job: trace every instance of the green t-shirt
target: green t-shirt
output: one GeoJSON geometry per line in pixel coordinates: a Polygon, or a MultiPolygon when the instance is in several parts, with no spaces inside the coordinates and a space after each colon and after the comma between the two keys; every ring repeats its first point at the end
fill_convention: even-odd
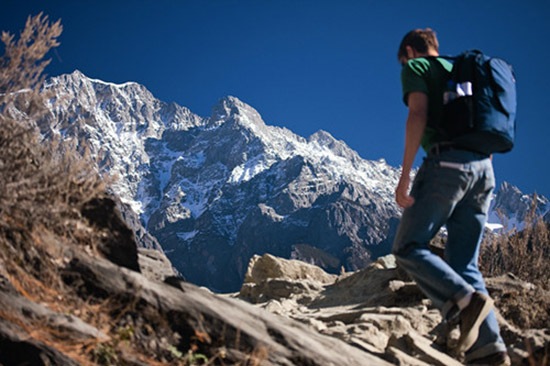
{"type": "Polygon", "coordinates": [[[444,137],[438,134],[437,130],[432,127],[438,125],[442,118],[443,112],[443,95],[446,83],[450,76],[440,66],[435,64],[437,62],[441,63],[446,70],[450,72],[452,68],[452,64],[444,58],[422,58],[410,59],[401,70],[401,79],[403,94],[403,100],[406,105],[408,104],[408,93],[417,91],[424,92],[428,97],[428,122],[421,143],[422,148],[427,152],[434,143],[444,141],[444,137]]]}

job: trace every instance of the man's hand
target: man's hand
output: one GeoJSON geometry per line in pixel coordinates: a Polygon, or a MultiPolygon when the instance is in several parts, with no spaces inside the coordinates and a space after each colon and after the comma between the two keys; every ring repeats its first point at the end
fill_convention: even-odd
{"type": "Polygon", "coordinates": [[[398,205],[403,208],[406,208],[410,206],[414,203],[414,198],[408,194],[410,183],[410,178],[408,174],[403,174],[405,175],[401,175],[399,182],[395,191],[395,198],[398,205]]]}

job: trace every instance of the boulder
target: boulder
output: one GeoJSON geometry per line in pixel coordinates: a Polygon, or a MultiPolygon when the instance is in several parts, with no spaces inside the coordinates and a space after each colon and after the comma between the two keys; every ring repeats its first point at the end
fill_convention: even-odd
{"type": "Polygon", "coordinates": [[[258,284],[268,279],[276,278],[280,278],[288,280],[313,280],[325,284],[329,284],[334,282],[337,276],[329,274],[317,266],[306,263],[302,261],[279,258],[269,254],[265,254],[262,256],[255,255],[251,259],[245,276],[244,283],[251,283],[258,284]]]}
{"type": "Polygon", "coordinates": [[[103,197],[96,197],[83,204],[81,212],[95,230],[102,231],[104,233],[102,242],[98,246],[99,251],[108,259],[114,263],[136,271],[140,271],[138,260],[137,248],[133,232],[124,221],[114,199],[110,197],[107,196],[103,197]]]}
{"type": "Polygon", "coordinates": [[[56,365],[77,366],[78,363],[66,356],[56,349],[47,345],[43,342],[28,337],[28,332],[15,324],[0,317],[0,362],[4,365],[22,365],[45,366],[56,365]]]}

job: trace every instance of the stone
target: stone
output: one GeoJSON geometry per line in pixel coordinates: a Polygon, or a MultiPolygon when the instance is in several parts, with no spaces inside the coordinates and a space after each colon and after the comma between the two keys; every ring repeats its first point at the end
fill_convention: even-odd
{"type": "Polygon", "coordinates": [[[391,255],[386,255],[376,259],[373,264],[381,269],[392,269],[397,268],[397,266],[395,256],[391,255]]]}
{"type": "Polygon", "coordinates": [[[432,365],[443,366],[460,366],[463,364],[445,353],[440,351],[430,342],[424,337],[413,331],[411,331],[404,335],[405,342],[408,346],[411,354],[416,354],[418,358],[432,365]]]}
{"type": "Polygon", "coordinates": [[[33,338],[29,337],[29,333],[24,329],[5,319],[0,316],[0,364],[5,365],[22,365],[45,366],[58,365],[77,366],[77,363],[54,348],[50,347],[44,343],[33,338]]]}
{"type": "Polygon", "coordinates": [[[154,280],[164,282],[166,278],[173,277],[179,277],[180,275],[173,267],[170,261],[163,252],[155,249],[138,248],[138,261],[140,269],[144,276],[151,280],[154,280]]]}
{"type": "Polygon", "coordinates": [[[52,328],[61,334],[65,334],[72,339],[88,340],[92,339],[105,340],[109,338],[96,328],[86,323],[77,317],[69,314],[62,314],[55,312],[40,304],[36,303],[17,293],[12,293],[0,292],[0,308],[11,315],[12,317],[22,319],[26,318],[36,322],[40,322],[43,326],[52,328]]]}
{"type": "Polygon", "coordinates": [[[337,276],[326,273],[319,267],[297,260],[288,260],[276,257],[269,254],[265,254],[262,256],[255,256],[251,258],[245,277],[244,283],[253,283],[258,284],[268,279],[279,278],[287,280],[314,280],[326,284],[333,283],[337,276]]]}
{"type": "Polygon", "coordinates": [[[84,204],[81,210],[82,214],[96,230],[104,231],[103,239],[98,248],[103,255],[114,263],[136,271],[140,271],[138,260],[137,248],[133,233],[124,221],[114,199],[110,197],[106,196],[104,197],[94,198],[84,204]]]}

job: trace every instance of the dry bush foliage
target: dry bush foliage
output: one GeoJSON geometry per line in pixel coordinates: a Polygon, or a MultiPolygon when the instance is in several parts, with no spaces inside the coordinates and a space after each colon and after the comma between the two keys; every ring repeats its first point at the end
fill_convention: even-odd
{"type": "Polygon", "coordinates": [[[506,274],[511,274],[521,280],[534,284],[534,288],[508,294],[498,300],[498,308],[502,315],[508,320],[521,329],[528,329],[533,328],[537,329],[550,328],[550,282],[548,278],[550,271],[550,224],[546,223],[543,218],[536,215],[536,205],[537,199],[536,194],[533,199],[531,208],[526,218],[525,228],[519,232],[514,228],[510,230],[506,229],[500,234],[486,235],[481,247],[480,262],[480,267],[485,276],[494,277],[506,274]]]}
{"type": "Polygon", "coordinates": [[[42,60],[50,49],[58,45],[57,39],[62,30],[60,22],[50,23],[47,17],[40,15],[29,18],[18,40],[13,35],[3,32],[2,37],[6,52],[0,59],[0,281],[2,290],[13,291],[60,314],[71,314],[79,317],[107,335],[107,339],[76,340],[41,320],[19,314],[0,311],[0,318],[23,329],[29,337],[57,350],[82,365],[104,364],[118,364],[119,356],[124,349],[150,365],[165,365],[132,348],[129,333],[120,331],[117,318],[111,317],[129,305],[113,301],[100,302],[92,300],[89,304],[65,284],[60,273],[65,264],[71,259],[71,250],[75,245],[92,254],[96,243],[100,243],[106,233],[94,229],[83,217],[82,210],[85,203],[93,199],[107,196],[105,180],[98,173],[96,163],[85,150],[77,150],[78,143],[54,138],[44,141],[35,122],[45,116],[49,94],[42,88],[44,80],[43,71],[49,62],[42,60]]]}
{"type": "Polygon", "coordinates": [[[23,270],[41,277],[40,259],[42,255],[40,247],[28,248],[29,236],[38,228],[46,228],[61,237],[75,236],[74,224],[80,218],[79,207],[87,201],[105,193],[105,186],[88,153],[83,155],[76,151],[76,144],[53,139],[44,141],[38,132],[35,121],[46,113],[45,107],[48,96],[41,88],[44,80],[42,73],[49,61],[41,61],[50,49],[58,45],[57,38],[62,30],[59,22],[50,24],[47,17],[40,15],[27,20],[26,26],[17,43],[14,36],[3,31],[2,40],[5,45],[5,53],[0,59],[0,232],[1,258],[6,263],[19,263],[23,270]]]}
{"type": "Polygon", "coordinates": [[[496,276],[508,273],[512,273],[521,279],[535,284],[546,290],[550,290],[550,282],[548,278],[550,271],[550,224],[546,223],[543,218],[536,215],[536,205],[537,199],[535,195],[530,211],[526,218],[525,228],[519,232],[514,228],[510,230],[505,229],[504,233],[493,235],[487,235],[481,247],[480,262],[480,267],[486,276],[496,276]]]}
{"type": "Polygon", "coordinates": [[[6,51],[0,60],[0,229],[9,231],[15,227],[22,229],[31,229],[36,225],[43,225],[53,229],[60,234],[69,234],[65,228],[67,219],[75,217],[75,207],[105,192],[105,187],[88,154],[83,155],[77,152],[75,143],[68,143],[57,140],[42,140],[34,122],[46,113],[45,104],[49,95],[41,89],[43,82],[42,70],[50,61],[41,61],[50,48],[58,45],[56,39],[60,34],[62,29],[59,23],[49,24],[47,17],[39,16],[28,19],[25,29],[16,43],[13,35],[3,32],[2,37],[6,51]]]}
{"type": "MultiPolygon", "coordinates": [[[[5,53],[0,60],[0,273],[18,293],[37,303],[47,304],[52,310],[67,313],[77,299],[69,297],[57,271],[63,260],[64,244],[86,238],[90,245],[94,240],[92,233],[82,222],[79,210],[83,203],[105,193],[105,185],[96,172],[89,156],[76,151],[76,144],[62,142],[58,140],[43,141],[34,122],[45,114],[48,95],[42,88],[44,77],[42,73],[49,62],[42,60],[52,47],[58,46],[57,38],[62,32],[61,22],[50,23],[47,17],[40,15],[27,19],[25,28],[16,42],[14,35],[2,32],[2,41],[5,46],[5,53]]],[[[23,317],[17,319],[15,315],[0,314],[2,318],[16,324],[29,333],[29,337],[55,347],[81,364],[90,364],[80,350],[82,345],[71,344],[59,331],[23,317]]]]}

